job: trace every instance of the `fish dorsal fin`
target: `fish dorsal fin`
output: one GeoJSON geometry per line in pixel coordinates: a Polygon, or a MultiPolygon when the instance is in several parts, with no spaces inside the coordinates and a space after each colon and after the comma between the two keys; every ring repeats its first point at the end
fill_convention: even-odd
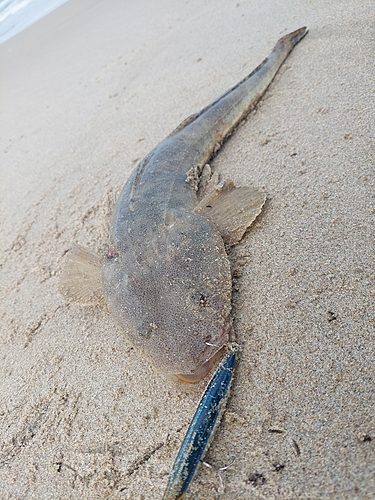
{"type": "Polygon", "coordinates": [[[239,242],[246,230],[252,223],[260,213],[265,202],[266,198],[265,193],[253,187],[236,187],[232,180],[226,180],[222,186],[218,186],[204,197],[194,209],[194,213],[202,216],[210,220],[216,227],[222,236],[225,244],[231,246],[239,242]]]}
{"type": "Polygon", "coordinates": [[[74,244],[71,251],[69,252],[64,266],[61,280],[59,286],[59,291],[65,298],[85,304],[91,304],[96,303],[102,300],[102,280],[101,275],[102,261],[99,257],[88,250],[78,245],[74,244]]]}
{"type": "Polygon", "coordinates": [[[170,133],[168,137],[171,137],[175,135],[186,127],[196,119],[202,113],[194,113],[185,119],[170,133]]]}

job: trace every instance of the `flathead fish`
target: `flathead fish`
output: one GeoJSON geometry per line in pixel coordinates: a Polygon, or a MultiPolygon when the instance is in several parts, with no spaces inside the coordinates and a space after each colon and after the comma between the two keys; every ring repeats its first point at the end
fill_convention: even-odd
{"type": "MultiPolygon", "coordinates": [[[[155,147],[138,165],[126,183],[119,197],[112,227],[110,250],[106,256],[102,268],[102,285],[105,298],[114,317],[138,351],[148,359],[161,373],[183,382],[194,383],[202,379],[210,370],[232,336],[231,300],[232,284],[230,266],[226,249],[237,243],[260,212],[265,201],[264,193],[253,187],[235,187],[231,179],[220,183],[207,164],[228,136],[255,106],[270,84],[286,57],[307,32],[307,28],[302,28],[280,39],[268,57],[250,74],[204,109],[188,118],[172,133],[155,147]]],[[[85,257],[78,252],[76,260],[85,261],[85,257]]],[[[76,286],[67,284],[64,289],[76,286]]]]}

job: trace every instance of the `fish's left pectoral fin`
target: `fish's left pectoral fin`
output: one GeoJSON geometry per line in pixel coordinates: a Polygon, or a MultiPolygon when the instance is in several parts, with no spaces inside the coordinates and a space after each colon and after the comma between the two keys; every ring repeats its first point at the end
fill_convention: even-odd
{"type": "Polygon", "coordinates": [[[68,254],[63,270],[61,279],[59,285],[59,291],[66,299],[85,304],[95,304],[103,300],[101,271],[102,265],[102,260],[97,255],[74,243],[72,250],[68,254]]]}
{"type": "Polygon", "coordinates": [[[240,241],[248,227],[249,228],[261,211],[266,199],[266,194],[259,189],[247,186],[237,188],[231,180],[226,180],[222,186],[218,186],[204,197],[194,209],[194,213],[202,216],[210,220],[216,227],[222,236],[225,244],[229,246],[233,246],[240,241]]]}

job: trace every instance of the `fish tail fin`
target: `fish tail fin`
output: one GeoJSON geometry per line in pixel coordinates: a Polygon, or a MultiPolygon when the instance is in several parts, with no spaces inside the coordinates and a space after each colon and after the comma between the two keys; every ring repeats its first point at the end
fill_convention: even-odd
{"type": "Polygon", "coordinates": [[[301,27],[293,32],[286,35],[278,41],[278,44],[290,44],[292,49],[308,32],[308,28],[306,27],[301,27]]]}
{"type": "Polygon", "coordinates": [[[278,41],[270,54],[257,68],[201,111],[191,117],[177,128],[175,134],[190,129],[190,133],[196,136],[205,133],[207,147],[202,161],[203,165],[221,145],[230,132],[237,126],[256,105],[272,81],[280,67],[294,47],[308,32],[305,26],[293,32],[286,35],[278,41]]]}

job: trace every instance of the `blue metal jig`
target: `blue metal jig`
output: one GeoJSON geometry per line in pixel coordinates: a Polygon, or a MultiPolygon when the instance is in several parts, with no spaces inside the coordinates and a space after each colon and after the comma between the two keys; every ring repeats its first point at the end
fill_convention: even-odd
{"type": "Polygon", "coordinates": [[[194,475],[196,468],[204,453],[206,451],[214,433],[215,424],[218,424],[227,398],[234,370],[235,356],[235,352],[229,352],[222,362],[220,363],[203,396],[198,406],[192,421],[188,429],[171,471],[167,487],[162,500],[179,500],[184,498],[187,489],[194,475]]]}

